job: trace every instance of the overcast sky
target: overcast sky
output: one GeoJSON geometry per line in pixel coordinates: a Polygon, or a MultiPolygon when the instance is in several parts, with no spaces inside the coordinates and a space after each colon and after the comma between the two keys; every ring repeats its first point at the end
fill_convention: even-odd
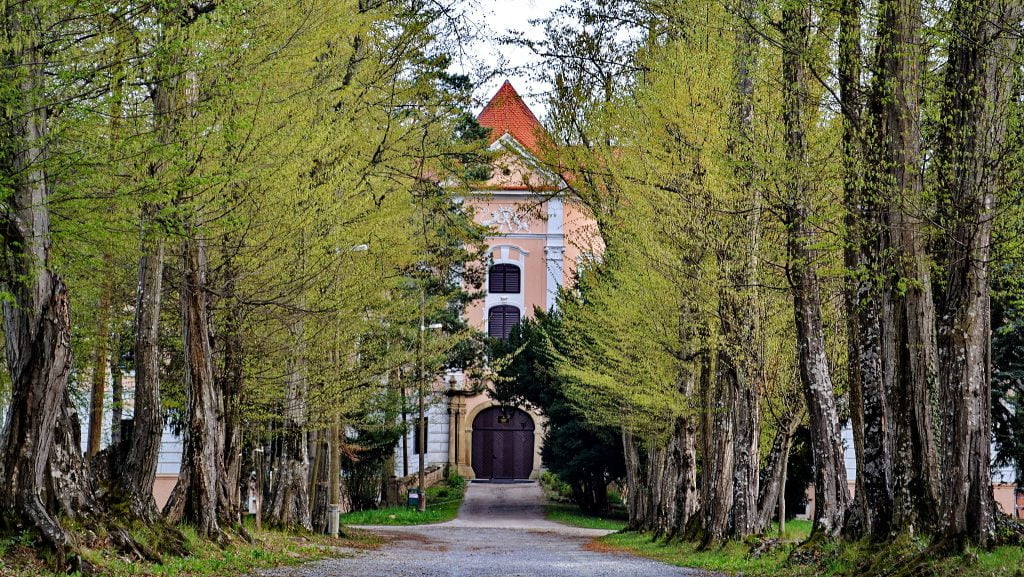
{"type": "MultiPolygon", "coordinates": [[[[460,67],[468,72],[474,73],[484,67],[527,67],[539,61],[528,49],[499,44],[499,39],[512,32],[521,31],[531,38],[538,39],[542,37],[543,31],[530,25],[529,21],[549,14],[567,0],[470,0],[471,5],[467,12],[471,20],[480,26],[479,34],[485,41],[468,46],[460,67]]],[[[529,71],[522,73],[510,73],[506,68],[504,72],[482,84],[476,92],[478,111],[507,77],[539,117],[543,116],[543,108],[538,97],[547,88],[529,76],[529,71]]]]}

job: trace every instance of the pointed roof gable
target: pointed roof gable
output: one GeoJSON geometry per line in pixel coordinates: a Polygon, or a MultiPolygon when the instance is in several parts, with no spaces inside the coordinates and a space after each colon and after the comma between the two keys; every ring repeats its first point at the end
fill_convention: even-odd
{"type": "Polygon", "coordinates": [[[533,153],[537,152],[541,140],[546,136],[542,125],[507,79],[479,115],[477,119],[481,126],[491,129],[489,143],[493,143],[506,133],[510,135],[528,150],[533,153]]]}

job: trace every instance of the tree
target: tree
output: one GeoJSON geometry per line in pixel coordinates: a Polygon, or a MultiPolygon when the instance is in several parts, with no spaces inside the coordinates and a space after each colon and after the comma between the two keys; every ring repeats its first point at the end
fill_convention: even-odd
{"type": "Polygon", "coordinates": [[[50,269],[50,224],[46,145],[48,133],[46,66],[51,62],[43,49],[42,24],[53,17],[48,5],[32,2],[7,7],[0,15],[3,32],[0,48],[2,62],[3,135],[0,141],[0,177],[4,212],[3,241],[4,263],[4,327],[6,359],[11,381],[11,398],[0,444],[1,509],[5,511],[4,526],[25,524],[38,532],[63,557],[73,545],[68,535],[56,519],[59,514],[75,517],[86,513],[93,506],[90,479],[77,446],[75,417],[68,388],[68,375],[71,367],[70,324],[67,289],[62,280],[50,269]]]}
{"type": "Polygon", "coordinates": [[[938,299],[939,389],[943,407],[943,513],[939,526],[944,545],[960,552],[969,541],[983,546],[992,542],[995,524],[990,466],[992,361],[991,355],[990,262],[995,204],[1005,170],[1000,160],[1007,156],[1009,108],[1016,66],[1006,55],[1017,54],[1018,35],[1009,31],[1005,24],[1019,22],[1024,13],[1019,3],[958,1],[950,8],[954,34],[948,48],[938,152],[939,216],[943,229],[941,260],[945,274],[938,299]]]}
{"type": "Polygon", "coordinates": [[[818,274],[817,233],[810,219],[814,190],[808,179],[809,167],[808,139],[814,113],[808,65],[811,56],[810,33],[813,14],[811,4],[796,0],[784,2],[782,6],[782,68],[784,91],[782,116],[785,129],[785,147],[788,173],[785,186],[788,190],[783,216],[787,229],[788,271],[794,305],[799,370],[808,409],[815,469],[815,515],[811,538],[834,539],[842,528],[849,497],[834,387],[825,347],[818,274]]]}
{"type": "Polygon", "coordinates": [[[609,511],[608,485],[624,476],[622,437],[617,428],[590,423],[565,396],[556,371],[556,356],[568,354],[565,350],[558,351],[560,336],[560,313],[536,310],[533,319],[526,320],[514,329],[507,340],[494,342],[494,365],[498,367],[493,396],[504,405],[537,407],[547,420],[542,457],[546,467],[571,487],[573,500],[582,510],[600,514],[609,511]]]}

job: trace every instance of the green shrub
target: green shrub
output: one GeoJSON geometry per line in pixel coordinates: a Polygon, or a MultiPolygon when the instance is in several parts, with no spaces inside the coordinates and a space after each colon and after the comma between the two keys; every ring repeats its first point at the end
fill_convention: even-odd
{"type": "Polygon", "coordinates": [[[546,470],[541,473],[541,483],[547,490],[560,500],[571,500],[573,495],[572,488],[569,484],[563,481],[555,474],[546,470]]]}
{"type": "Polygon", "coordinates": [[[463,491],[466,486],[466,479],[462,476],[457,473],[449,473],[447,480],[447,484],[451,489],[459,491],[463,491]]]}

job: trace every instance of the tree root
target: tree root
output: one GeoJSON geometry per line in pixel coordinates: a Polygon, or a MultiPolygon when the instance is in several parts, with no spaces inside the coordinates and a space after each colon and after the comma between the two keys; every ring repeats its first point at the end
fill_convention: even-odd
{"type": "Polygon", "coordinates": [[[163,558],[158,552],[140,542],[131,536],[127,529],[114,525],[109,528],[109,534],[112,541],[119,551],[123,553],[133,555],[139,558],[158,564],[163,564],[163,558]]]}

